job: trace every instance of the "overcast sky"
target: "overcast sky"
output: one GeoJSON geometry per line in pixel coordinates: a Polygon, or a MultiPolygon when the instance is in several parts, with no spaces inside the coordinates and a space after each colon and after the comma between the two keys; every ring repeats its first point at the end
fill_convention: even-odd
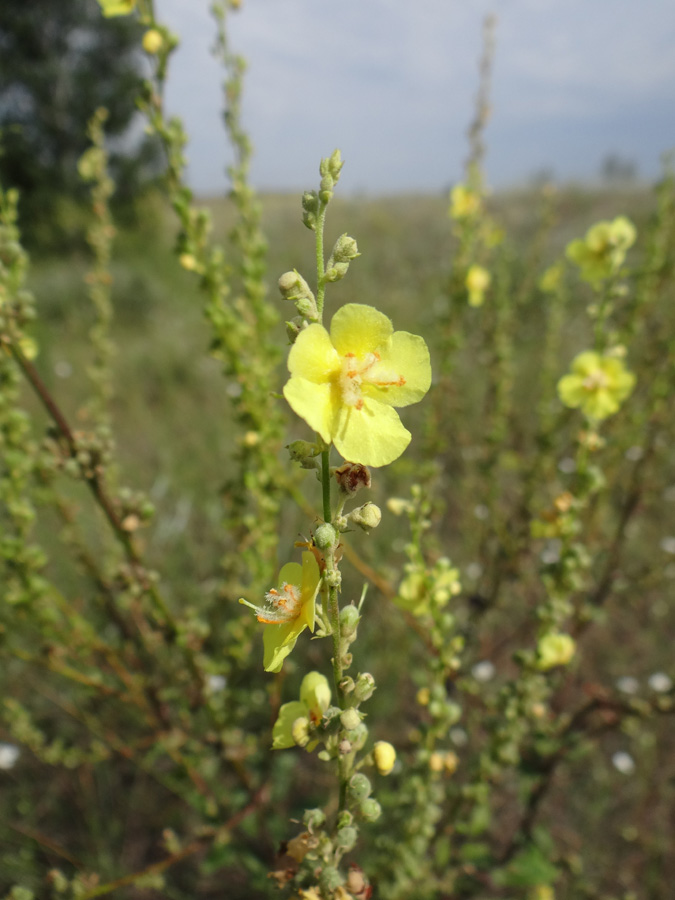
{"type": "MultiPolygon", "coordinates": [[[[252,180],[259,189],[297,190],[314,185],[319,159],[339,146],[346,161],[341,188],[375,193],[441,189],[460,177],[467,152],[466,132],[476,95],[483,17],[491,11],[497,15],[496,50],[486,164],[489,182],[497,187],[525,181],[538,171],[549,170],[560,180],[597,178],[602,161],[610,152],[635,163],[640,175],[650,178],[658,174],[661,154],[675,145],[675,2],[669,0],[380,0],[243,0],[241,10],[229,18],[232,48],[249,60],[244,97],[245,123],[256,146],[252,180]]],[[[210,54],[214,31],[207,0],[156,0],[160,18],[182,35],[182,46],[173,58],[167,102],[170,110],[184,119],[190,138],[190,183],[200,192],[221,191],[227,186],[223,171],[228,159],[220,120],[222,72],[210,54]]]]}

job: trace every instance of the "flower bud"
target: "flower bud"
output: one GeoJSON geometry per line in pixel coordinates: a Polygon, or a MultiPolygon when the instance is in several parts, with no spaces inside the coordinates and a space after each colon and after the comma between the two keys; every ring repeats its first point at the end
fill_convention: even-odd
{"type": "Polygon", "coordinates": [[[374,762],[380,775],[388,775],[393,769],[396,759],[396,751],[391,743],[384,741],[379,741],[374,744],[373,753],[374,762]]]}
{"type": "Polygon", "coordinates": [[[379,525],[382,517],[381,509],[370,501],[362,506],[352,511],[347,518],[351,524],[355,525],[363,530],[367,533],[371,530],[379,525]]]}
{"type": "Polygon", "coordinates": [[[318,461],[316,458],[319,454],[319,449],[316,444],[302,440],[299,440],[291,442],[286,448],[289,452],[291,460],[299,463],[302,468],[311,469],[318,467],[318,461]]]}
{"type": "Polygon", "coordinates": [[[323,674],[313,671],[306,674],[302,681],[300,692],[300,701],[306,705],[313,719],[319,721],[322,717],[324,712],[328,709],[331,699],[331,691],[327,680],[323,674]]]}
{"type": "Polygon", "coordinates": [[[326,270],[323,277],[324,281],[331,283],[337,282],[343,278],[347,272],[349,267],[349,262],[336,262],[326,270]]]}
{"type": "Polygon", "coordinates": [[[326,819],[325,815],[322,810],[318,808],[306,810],[303,816],[303,823],[311,833],[312,832],[320,828],[325,823],[326,819]]]}
{"type": "Polygon", "coordinates": [[[361,724],[361,716],[355,708],[348,708],[341,713],[340,720],[342,725],[345,730],[350,731],[355,730],[361,724]]]}
{"type": "Polygon", "coordinates": [[[355,846],[358,835],[357,829],[352,826],[348,826],[338,830],[336,840],[337,845],[344,851],[349,851],[355,846]]]}
{"type": "Polygon", "coordinates": [[[371,476],[369,470],[365,465],[348,462],[334,469],[334,475],[336,479],[340,493],[349,497],[353,496],[359,489],[371,487],[371,476]]]}
{"type": "Polygon", "coordinates": [[[340,262],[347,263],[359,256],[357,244],[356,240],[345,233],[335,243],[332,253],[332,258],[336,263],[340,262]]]}
{"type": "Polygon", "coordinates": [[[314,295],[309,286],[302,276],[295,270],[284,273],[278,280],[278,285],[280,292],[284,298],[295,303],[297,310],[300,315],[312,320],[318,320],[318,310],[314,295]]]}
{"type": "Polygon", "coordinates": [[[336,826],[338,830],[353,825],[354,818],[351,812],[347,809],[340,811],[337,817],[337,821],[336,826]]]}
{"type": "Polygon", "coordinates": [[[375,798],[366,798],[361,804],[359,808],[359,813],[366,822],[374,822],[380,817],[382,810],[380,803],[375,798]]]}
{"type": "Polygon", "coordinates": [[[303,212],[302,219],[305,226],[312,230],[316,228],[317,215],[319,203],[316,191],[305,191],[302,197],[302,206],[303,212]]]}
{"type": "Polygon", "coordinates": [[[337,533],[332,525],[323,522],[316,530],[314,534],[314,542],[319,549],[324,551],[333,548],[337,542],[337,533]]]}
{"type": "Polygon", "coordinates": [[[324,891],[331,894],[339,887],[342,885],[342,877],[336,866],[323,866],[319,877],[321,886],[324,891]]]}
{"type": "Polygon", "coordinates": [[[142,41],[142,45],[145,52],[150,55],[158,54],[164,43],[163,37],[160,31],[154,28],[152,28],[145,32],[142,41]]]}
{"type": "Polygon", "coordinates": [[[292,320],[285,323],[286,327],[286,332],[290,343],[293,344],[302,330],[307,326],[306,320],[301,316],[295,316],[292,320]]]}
{"type": "Polygon", "coordinates": [[[371,673],[360,673],[357,678],[354,690],[354,694],[356,699],[359,703],[368,700],[372,695],[376,688],[375,680],[371,673]]]}
{"type": "Polygon", "coordinates": [[[354,638],[357,628],[361,618],[357,608],[352,603],[340,610],[340,624],[341,634],[346,638],[354,638]]]}
{"type": "Polygon", "coordinates": [[[361,773],[355,773],[350,779],[348,788],[350,796],[357,802],[361,802],[368,798],[372,790],[372,786],[370,781],[367,776],[361,773]]]}

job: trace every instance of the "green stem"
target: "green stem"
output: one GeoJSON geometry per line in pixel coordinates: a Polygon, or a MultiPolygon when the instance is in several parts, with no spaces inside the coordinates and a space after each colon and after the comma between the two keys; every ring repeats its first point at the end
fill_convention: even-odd
{"type": "Polygon", "coordinates": [[[332,520],[331,509],[331,492],[330,469],[330,448],[321,453],[322,461],[322,488],[323,510],[323,516],[326,523],[330,524],[332,520]]]}
{"type": "Polygon", "coordinates": [[[317,294],[316,299],[320,322],[322,320],[324,303],[325,289],[324,274],[325,276],[324,257],[324,228],[327,205],[320,203],[319,211],[316,226],[316,254],[317,276],[317,294]]]}

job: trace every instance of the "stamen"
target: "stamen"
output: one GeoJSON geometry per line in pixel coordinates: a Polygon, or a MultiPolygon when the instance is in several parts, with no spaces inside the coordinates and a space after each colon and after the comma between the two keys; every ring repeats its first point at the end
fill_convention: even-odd
{"type": "Polygon", "coordinates": [[[265,594],[265,605],[257,606],[243,599],[238,601],[255,611],[258,621],[265,624],[284,624],[297,618],[300,614],[302,607],[302,600],[300,588],[289,583],[285,583],[280,591],[273,588],[265,594]]]}

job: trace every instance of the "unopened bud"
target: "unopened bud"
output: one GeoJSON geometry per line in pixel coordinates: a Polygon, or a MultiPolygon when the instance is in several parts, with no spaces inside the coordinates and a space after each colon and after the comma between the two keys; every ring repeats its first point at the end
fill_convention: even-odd
{"type": "Polygon", "coordinates": [[[307,673],[302,681],[300,692],[300,701],[306,705],[309,710],[312,717],[315,721],[321,719],[322,715],[329,707],[331,699],[331,691],[327,680],[325,676],[318,672],[314,671],[307,673]]]}
{"type": "Polygon", "coordinates": [[[316,530],[314,534],[314,542],[320,550],[327,550],[335,546],[337,542],[337,534],[333,526],[327,523],[322,523],[316,530]]]}
{"type": "Polygon", "coordinates": [[[332,257],[335,262],[349,262],[360,255],[358,249],[356,240],[345,233],[337,240],[333,248],[332,257]]]}
{"type": "Polygon", "coordinates": [[[142,45],[145,52],[150,55],[157,54],[162,47],[164,42],[162,34],[159,30],[152,28],[145,32],[142,41],[142,45]]]}
{"type": "Polygon", "coordinates": [[[382,517],[381,509],[373,503],[369,502],[354,510],[349,514],[348,519],[350,522],[363,530],[367,533],[371,530],[379,525],[382,517]]]}
{"type": "Polygon", "coordinates": [[[284,273],[278,280],[278,285],[280,292],[284,298],[295,303],[297,311],[300,315],[312,320],[318,320],[318,311],[314,295],[306,281],[296,270],[284,273]]]}
{"type": "Polygon", "coordinates": [[[302,219],[305,226],[314,231],[316,225],[319,202],[317,193],[315,191],[309,192],[303,192],[302,201],[302,206],[303,212],[302,219]]]}
{"type": "Polygon", "coordinates": [[[286,332],[290,343],[294,344],[299,334],[308,324],[306,320],[300,315],[285,323],[286,327],[286,332]]]}
{"type": "Polygon", "coordinates": [[[367,776],[361,773],[356,773],[350,778],[348,788],[350,796],[357,802],[361,802],[368,798],[372,790],[372,786],[370,781],[367,776]]]}
{"type": "Polygon", "coordinates": [[[369,673],[362,673],[358,675],[355,686],[354,691],[355,696],[358,702],[362,702],[369,699],[376,689],[375,678],[369,673]]]}
{"type": "Polygon", "coordinates": [[[318,808],[314,808],[305,811],[303,818],[303,823],[311,833],[312,832],[318,829],[325,823],[326,817],[322,810],[318,808]]]}
{"type": "Polygon", "coordinates": [[[349,266],[349,262],[336,262],[327,269],[323,276],[323,280],[330,283],[336,282],[342,279],[348,271],[349,266]]]}
{"type": "Polygon", "coordinates": [[[340,610],[340,626],[341,634],[347,638],[352,638],[356,633],[357,628],[361,618],[357,608],[352,603],[340,610]]]}
{"type": "Polygon", "coordinates": [[[376,767],[378,771],[381,775],[388,775],[393,769],[396,759],[396,751],[391,743],[384,741],[379,741],[375,743],[373,750],[373,756],[376,767]]]}
{"type": "Polygon", "coordinates": [[[373,822],[380,818],[382,811],[380,803],[375,798],[367,798],[360,804],[359,811],[364,820],[368,822],[373,822]]]}
{"type": "Polygon", "coordinates": [[[352,826],[348,826],[338,830],[336,838],[336,843],[342,850],[347,851],[351,850],[355,845],[358,835],[357,830],[352,826]]]}
{"type": "Polygon", "coordinates": [[[343,728],[349,731],[355,730],[361,724],[361,717],[357,710],[353,708],[348,708],[341,713],[340,720],[343,728]]]}
{"type": "Polygon", "coordinates": [[[302,440],[292,441],[287,447],[291,460],[299,463],[302,468],[312,469],[318,467],[318,462],[316,458],[319,454],[319,449],[316,444],[302,440]]]}

